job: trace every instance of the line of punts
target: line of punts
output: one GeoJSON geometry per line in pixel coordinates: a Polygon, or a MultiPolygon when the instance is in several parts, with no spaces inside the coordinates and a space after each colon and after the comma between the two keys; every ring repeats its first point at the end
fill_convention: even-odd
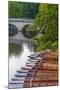
{"type": "MultiPolygon", "coordinates": [[[[21,69],[17,70],[15,76],[14,74],[14,78],[13,76],[11,80],[9,83],[9,88],[19,88],[23,87],[24,83],[26,77],[32,77],[32,72],[30,72],[31,69],[37,66],[38,66],[37,60],[39,62],[44,59],[40,56],[42,54],[38,53],[33,53],[35,54],[31,54],[30,56],[27,56],[31,59],[28,59],[26,64],[23,68],[22,66],[21,69]]],[[[45,69],[41,67],[36,68],[42,70],[47,70],[46,69],[45,69]]],[[[48,71],[49,70],[51,70],[49,69],[47,68],[48,71]]],[[[53,72],[54,70],[51,69],[53,72]]]]}
{"type": "Polygon", "coordinates": [[[31,56],[27,56],[31,59],[27,60],[26,66],[25,64],[25,67],[21,67],[21,69],[16,71],[16,73],[9,83],[9,88],[18,88],[23,87],[24,82],[26,77],[29,75],[30,78],[32,73],[30,72],[29,71],[35,66],[37,61],[40,60],[38,61],[42,60],[42,58],[38,56],[41,54],[35,54],[37,53],[34,54],[29,55],[31,56]],[[29,72],[29,73],[28,74],[28,72],[29,72]]]}

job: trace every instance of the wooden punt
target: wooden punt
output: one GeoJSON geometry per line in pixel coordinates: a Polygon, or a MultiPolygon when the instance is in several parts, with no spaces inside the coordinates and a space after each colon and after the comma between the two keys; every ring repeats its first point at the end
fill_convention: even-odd
{"type": "Polygon", "coordinates": [[[37,62],[26,62],[26,64],[32,64],[30,65],[34,64],[37,64],[37,62]]]}
{"type": "Polygon", "coordinates": [[[44,66],[36,67],[37,66],[29,68],[22,67],[23,70],[35,71],[33,70],[38,71],[46,71],[44,72],[49,71],[57,71],[59,69],[54,68],[42,67],[44,66]]]}
{"type": "Polygon", "coordinates": [[[12,89],[23,88],[23,84],[19,84],[21,83],[17,84],[8,84],[8,89],[12,89]]]}
{"type": "Polygon", "coordinates": [[[24,73],[29,71],[30,70],[26,70],[20,69],[15,72],[20,72],[24,73]]]}
{"type": "Polygon", "coordinates": [[[43,67],[47,67],[53,69],[57,69],[58,67],[58,65],[57,64],[47,63],[43,63],[43,67]]]}
{"type": "Polygon", "coordinates": [[[35,81],[24,82],[24,85],[23,86],[27,88],[28,87],[34,87],[47,86],[53,86],[51,85],[55,86],[58,85],[58,80],[43,80],[37,81],[33,80],[35,81]]]}
{"type": "Polygon", "coordinates": [[[34,60],[43,60],[43,58],[39,57],[35,57],[34,60]]]}
{"type": "Polygon", "coordinates": [[[33,68],[35,65],[34,66],[32,65],[26,64],[26,66],[31,67],[33,68]]]}
{"type": "Polygon", "coordinates": [[[16,79],[10,79],[13,81],[24,81],[24,79],[20,79],[14,78],[16,79]]]}
{"type": "Polygon", "coordinates": [[[34,65],[26,64],[26,66],[31,67],[33,68],[37,66],[42,66],[37,64],[34,65]]]}
{"type": "Polygon", "coordinates": [[[31,70],[33,68],[28,67],[30,68],[26,67],[21,67],[22,70],[31,70]]]}
{"type": "Polygon", "coordinates": [[[55,69],[46,67],[33,67],[33,69],[39,70],[42,71],[40,70],[45,71],[57,71],[59,69],[55,69]]]}
{"type": "Polygon", "coordinates": [[[37,56],[28,56],[29,58],[33,59],[37,56]]]}
{"type": "Polygon", "coordinates": [[[32,75],[30,74],[28,74],[24,76],[22,75],[14,75],[17,77],[32,77],[32,75]]]}
{"type": "Polygon", "coordinates": [[[34,53],[29,56],[39,56],[41,54],[37,53],[34,53]]]}
{"type": "Polygon", "coordinates": [[[7,84],[24,84],[24,80],[23,82],[19,81],[12,81],[7,84]]]}
{"type": "Polygon", "coordinates": [[[18,77],[14,76],[13,78],[12,76],[12,79],[21,80],[25,80],[25,77],[18,77]]]}
{"type": "Polygon", "coordinates": [[[38,64],[32,63],[33,64],[27,63],[26,62],[26,66],[30,66],[34,67],[36,65],[38,64]]]}
{"type": "Polygon", "coordinates": [[[28,60],[30,62],[32,62],[43,61],[43,59],[38,59],[37,58],[28,60]]]}
{"type": "Polygon", "coordinates": [[[25,71],[16,70],[18,71],[15,72],[22,73],[28,73],[29,70],[25,71]]]}
{"type": "Polygon", "coordinates": [[[43,61],[41,60],[35,60],[31,59],[33,60],[27,60],[32,63],[38,63],[43,61]]]}
{"type": "MultiPolygon", "coordinates": [[[[42,82],[40,83],[47,82],[58,82],[58,80],[32,80],[31,83],[35,82],[36,83],[40,82],[38,83],[42,82]]],[[[24,83],[26,83],[30,82],[30,80],[25,80],[24,83]]]]}
{"type": "Polygon", "coordinates": [[[27,61],[32,62],[36,62],[41,60],[37,60],[31,59],[27,61]]]}
{"type": "Polygon", "coordinates": [[[28,76],[27,75],[27,73],[17,73],[13,76],[22,77],[28,76]]]}

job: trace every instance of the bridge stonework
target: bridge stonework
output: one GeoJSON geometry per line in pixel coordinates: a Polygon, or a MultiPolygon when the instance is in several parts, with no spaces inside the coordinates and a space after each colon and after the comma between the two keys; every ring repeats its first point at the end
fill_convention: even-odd
{"type": "Polygon", "coordinates": [[[11,42],[16,41],[14,42],[20,41],[18,42],[23,41],[29,41],[29,39],[23,36],[25,35],[21,34],[23,33],[21,32],[25,25],[32,24],[33,22],[33,20],[27,19],[17,19],[13,18],[12,20],[10,17],[9,22],[9,24],[15,25],[18,29],[18,32],[15,36],[11,37],[12,36],[9,37],[10,41],[11,42]]]}
{"type": "Polygon", "coordinates": [[[14,18],[10,18],[9,20],[9,24],[15,25],[18,29],[18,31],[22,31],[22,30],[25,25],[32,24],[33,22],[33,20],[31,19],[19,19],[21,18],[18,19],[14,18]]]}

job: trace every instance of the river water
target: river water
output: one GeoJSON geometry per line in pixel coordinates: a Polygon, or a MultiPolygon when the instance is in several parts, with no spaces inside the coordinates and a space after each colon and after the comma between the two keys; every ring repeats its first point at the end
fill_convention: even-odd
{"type": "Polygon", "coordinates": [[[32,52],[33,54],[34,49],[33,51],[33,44],[30,42],[32,41],[28,42],[25,42],[17,44],[18,43],[10,43],[9,46],[10,44],[9,49],[9,81],[11,81],[11,79],[14,75],[16,72],[16,70],[21,69],[21,67],[24,67],[26,63],[29,58],[28,57],[32,52]]]}

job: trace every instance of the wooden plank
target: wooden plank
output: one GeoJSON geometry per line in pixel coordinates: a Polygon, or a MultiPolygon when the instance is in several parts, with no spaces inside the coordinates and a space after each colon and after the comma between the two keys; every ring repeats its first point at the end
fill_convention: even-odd
{"type": "MultiPolygon", "coordinates": [[[[33,82],[37,83],[40,82],[38,83],[49,82],[58,82],[58,80],[32,80],[32,84],[33,82]]],[[[26,83],[30,82],[30,80],[25,80],[24,83],[26,83]]]]}

